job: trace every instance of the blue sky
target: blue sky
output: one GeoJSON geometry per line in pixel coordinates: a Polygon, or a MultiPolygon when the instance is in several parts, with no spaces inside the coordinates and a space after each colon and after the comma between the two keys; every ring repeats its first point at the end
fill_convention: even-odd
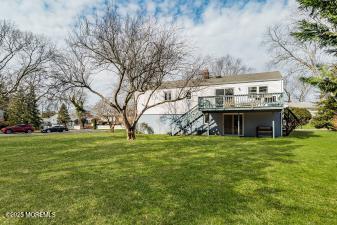
{"type": "MultiPolygon", "coordinates": [[[[220,10],[224,8],[235,8],[240,9],[244,11],[246,6],[253,2],[255,2],[261,5],[266,4],[269,0],[169,0],[154,0],[150,1],[144,0],[127,1],[123,0],[115,0],[113,3],[120,7],[128,7],[128,4],[135,4],[138,6],[138,10],[146,13],[155,15],[157,17],[169,15],[177,19],[181,16],[189,16],[196,22],[202,22],[203,13],[205,12],[210,5],[216,6],[220,10]],[[152,7],[149,7],[149,4],[152,4],[152,7]]],[[[95,5],[89,6],[89,9],[96,9],[101,7],[110,1],[102,0],[95,5]]],[[[46,9],[49,10],[48,0],[45,0],[44,4],[46,9]]],[[[286,7],[288,3],[288,0],[279,0],[286,7]]],[[[84,10],[87,12],[89,10],[84,10]]]]}
{"type": "MultiPolygon", "coordinates": [[[[282,68],[267,68],[270,57],[262,44],[263,39],[267,28],[275,24],[288,23],[297,8],[296,0],[193,0],[130,0],[126,1],[114,0],[122,14],[134,13],[140,10],[144,11],[150,15],[155,15],[161,23],[173,23],[182,29],[182,34],[193,47],[198,55],[203,56],[209,55],[214,56],[221,56],[229,54],[242,59],[244,63],[253,68],[258,72],[274,69],[282,70],[282,68]]],[[[79,15],[92,13],[93,10],[101,10],[107,0],[0,0],[0,19],[11,20],[21,29],[45,35],[61,46],[79,15]]],[[[103,75],[98,80],[97,84],[103,88],[109,84],[103,75]]]]}

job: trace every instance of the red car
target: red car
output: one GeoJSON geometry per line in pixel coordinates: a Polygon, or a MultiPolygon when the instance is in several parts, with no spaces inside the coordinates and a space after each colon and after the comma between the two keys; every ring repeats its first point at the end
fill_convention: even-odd
{"type": "Polygon", "coordinates": [[[1,131],[6,134],[17,133],[21,132],[22,133],[32,133],[34,131],[34,127],[33,129],[32,125],[26,124],[21,124],[17,125],[3,128],[2,127],[1,131]]]}

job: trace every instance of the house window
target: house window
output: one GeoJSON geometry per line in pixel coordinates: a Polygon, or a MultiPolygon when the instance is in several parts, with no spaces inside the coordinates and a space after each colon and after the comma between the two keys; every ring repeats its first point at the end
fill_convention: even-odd
{"type": "Polygon", "coordinates": [[[189,91],[187,91],[186,96],[187,99],[191,99],[191,92],[189,91]]]}
{"type": "Polygon", "coordinates": [[[225,90],[223,89],[216,89],[215,91],[215,95],[218,96],[223,96],[225,94],[225,90]]]}
{"type": "Polygon", "coordinates": [[[257,87],[248,87],[248,94],[257,94],[257,87]]]}
{"type": "Polygon", "coordinates": [[[164,91],[164,100],[167,101],[172,100],[172,98],[171,91],[164,91]]]}
{"type": "Polygon", "coordinates": [[[260,93],[258,94],[263,94],[268,93],[268,87],[266,86],[262,86],[256,87],[257,86],[253,87],[248,87],[248,94],[256,94],[260,93]]]}
{"type": "Polygon", "coordinates": [[[268,93],[268,87],[266,86],[260,86],[259,89],[259,93],[262,94],[268,93]]]}
{"type": "Polygon", "coordinates": [[[226,89],[225,90],[225,95],[234,95],[234,88],[228,88],[226,89]]]}

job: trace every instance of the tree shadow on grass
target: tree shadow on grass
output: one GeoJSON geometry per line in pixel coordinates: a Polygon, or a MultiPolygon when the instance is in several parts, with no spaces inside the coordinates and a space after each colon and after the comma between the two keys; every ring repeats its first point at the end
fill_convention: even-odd
{"type": "MultiPolygon", "coordinates": [[[[124,206],[127,210],[118,214],[122,217],[134,211],[144,216],[144,217],[134,213],[132,223],[141,221],[145,224],[149,223],[162,222],[169,224],[200,224],[211,223],[213,219],[215,223],[235,223],[242,222],[236,216],[246,214],[254,214],[254,210],[248,206],[258,200],[264,199],[270,208],[280,211],[295,210],[282,204],[271,196],[283,191],[279,189],[275,192],[257,191],[253,193],[246,191],[240,191],[241,187],[243,190],[265,185],[268,181],[264,170],[274,162],[283,163],[296,163],[288,159],[293,156],[291,151],[298,146],[294,145],[289,149],[290,140],[282,145],[270,142],[261,145],[252,143],[243,148],[238,138],[236,141],[229,141],[225,143],[221,140],[208,143],[203,140],[193,140],[189,143],[177,144],[159,158],[142,156],[146,166],[139,171],[135,168],[135,172],[132,176],[114,180],[112,190],[121,189],[118,184],[127,182],[128,186],[123,192],[123,196],[128,196],[132,199],[132,192],[135,191],[139,194],[124,206]]],[[[161,146],[153,145],[145,145],[144,148],[158,150],[161,146]]],[[[114,206],[107,201],[103,208],[109,208],[114,206]]],[[[132,167],[132,159],[122,166],[124,167],[128,165],[132,167]]],[[[112,194],[110,200],[117,197],[112,194]]]]}
{"type": "Polygon", "coordinates": [[[80,151],[66,151],[73,147],[70,142],[68,148],[50,150],[52,156],[57,158],[53,161],[39,161],[41,165],[32,165],[32,171],[33,184],[28,182],[25,192],[29,205],[36,210],[42,208],[54,209],[60,216],[55,218],[54,222],[71,224],[96,222],[114,224],[231,224],[235,223],[254,224],[270,222],[273,218],[259,218],[260,210],[268,210],[277,212],[285,215],[291,211],[302,209],[287,206],[281,203],[276,197],[285,190],[269,187],[267,169],[271,167],[276,163],[283,164],[291,164],[295,163],[293,151],[301,146],[288,139],[269,140],[253,138],[249,139],[214,137],[171,137],[159,136],[140,136],[138,141],[131,143],[118,140],[122,137],[117,136],[115,142],[103,142],[111,137],[99,138],[100,145],[86,145],[91,142],[97,142],[97,137],[87,137],[78,147],[80,151]]]}
{"type": "Polygon", "coordinates": [[[290,134],[291,139],[292,138],[301,139],[306,139],[316,137],[320,137],[322,136],[318,134],[320,133],[318,132],[303,130],[297,130],[290,134]]]}

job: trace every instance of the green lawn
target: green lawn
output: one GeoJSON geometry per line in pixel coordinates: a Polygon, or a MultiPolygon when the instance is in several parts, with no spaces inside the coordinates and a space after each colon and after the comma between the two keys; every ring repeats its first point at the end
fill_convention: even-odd
{"type": "Polygon", "coordinates": [[[310,122],[302,126],[298,126],[297,130],[298,129],[316,129],[312,123],[310,122]]]}
{"type": "Polygon", "coordinates": [[[108,133],[58,134],[38,136],[21,135],[0,137],[0,224],[180,224],[184,225],[195,224],[337,224],[337,133],[325,131],[298,131],[293,136],[274,140],[270,139],[206,136],[173,137],[162,135],[142,135],[134,142],[127,142],[123,133],[112,134],[108,133]],[[9,211],[54,211],[57,215],[53,218],[6,219],[4,215],[9,211]]]}

